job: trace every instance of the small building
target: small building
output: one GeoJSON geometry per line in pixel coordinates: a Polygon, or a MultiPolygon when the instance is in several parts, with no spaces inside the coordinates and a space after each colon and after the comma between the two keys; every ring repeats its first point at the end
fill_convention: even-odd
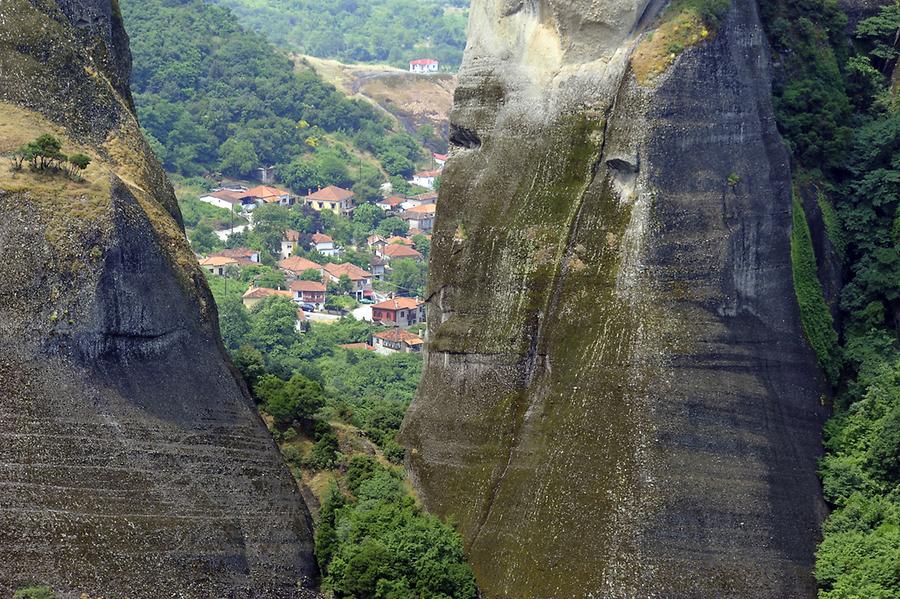
{"type": "Polygon", "coordinates": [[[432,204],[436,204],[438,198],[438,194],[435,190],[417,195],[407,199],[401,205],[402,210],[408,210],[423,205],[432,204]]]}
{"type": "Polygon", "coordinates": [[[238,267],[239,263],[237,259],[223,256],[210,256],[199,261],[199,265],[210,274],[220,276],[224,276],[229,267],[238,267]]]}
{"type": "Polygon", "coordinates": [[[384,247],[381,253],[381,257],[387,262],[400,259],[411,259],[417,261],[421,261],[424,259],[423,255],[408,245],[402,244],[391,244],[384,247]]]}
{"type": "Polygon", "coordinates": [[[314,192],[309,192],[304,201],[304,203],[314,210],[319,211],[327,210],[339,215],[348,216],[352,215],[353,209],[353,202],[354,196],[353,192],[330,184],[330,186],[314,192]]]}
{"type": "Polygon", "coordinates": [[[268,204],[276,204],[284,206],[290,206],[293,201],[293,196],[289,191],[269,186],[257,186],[245,192],[245,197],[252,199],[257,205],[268,204]]]}
{"type": "Polygon", "coordinates": [[[435,187],[437,178],[441,176],[442,170],[440,169],[436,169],[434,170],[422,171],[415,173],[410,181],[411,184],[428,189],[433,190],[435,187]]]}
{"type": "Polygon", "coordinates": [[[377,202],[375,202],[375,205],[383,210],[383,211],[392,213],[401,210],[404,203],[408,199],[403,197],[394,195],[377,202]]]}
{"type": "Polygon", "coordinates": [[[281,243],[280,255],[281,259],[286,259],[292,256],[300,240],[301,234],[295,230],[289,229],[283,232],[281,243]]]}
{"type": "Polygon", "coordinates": [[[303,280],[291,281],[290,289],[293,294],[294,301],[302,304],[306,303],[315,305],[317,310],[321,310],[325,302],[326,292],[326,286],[320,282],[303,280]]]}
{"type": "Polygon", "coordinates": [[[323,266],[308,259],[298,256],[292,256],[278,262],[278,267],[288,275],[294,277],[299,277],[308,270],[314,270],[318,272],[320,276],[324,276],[324,270],[323,266]]]}
{"type": "MultiPolygon", "coordinates": [[[[225,189],[221,189],[216,191],[205,194],[199,198],[200,201],[226,210],[237,212],[243,211],[245,204],[243,200],[245,196],[244,192],[225,189]]],[[[253,202],[246,202],[251,204],[253,202]]]]}
{"type": "Polygon", "coordinates": [[[436,205],[432,204],[425,204],[408,210],[401,214],[400,218],[408,223],[410,229],[418,229],[424,232],[431,231],[433,228],[436,209],[436,205]]]}
{"type": "Polygon", "coordinates": [[[423,74],[437,73],[439,68],[439,61],[432,59],[416,59],[409,62],[409,69],[410,73],[423,74]]]}
{"type": "Polygon", "coordinates": [[[424,345],[423,339],[419,336],[402,329],[394,329],[383,332],[374,334],[372,340],[372,345],[375,349],[376,353],[387,355],[394,353],[420,353],[424,345]]]}
{"type": "Polygon", "coordinates": [[[433,153],[433,159],[436,165],[440,167],[445,166],[447,160],[450,157],[446,154],[433,153]]]}
{"type": "Polygon", "coordinates": [[[320,233],[314,233],[311,238],[311,246],[318,252],[326,256],[336,256],[340,255],[340,250],[335,245],[333,238],[326,234],[320,233]]]}
{"type": "Polygon", "coordinates": [[[245,308],[251,310],[266,298],[273,296],[280,296],[293,300],[293,295],[292,291],[260,287],[252,287],[243,294],[242,298],[245,308]]]}
{"type": "Polygon", "coordinates": [[[354,343],[342,344],[338,345],[339,348],[347,350],[356,351],[374,351],[377,349],[368,343],[360,342],[358,343],[354,343]]]}
{"type": "Polygon", "coordinates": [[[340,281],[342,275],[346,275],[350,280],[352,285],[350,293],[358,299],[362,299],[371,288],[373,277],[371,273],[351,263],[343,263],[341,264],[329,263],[323,266],[327,280],[336,283],[340,281]]]}
{"type": "Polygon", "coordinates": [[[425,304],[417,299],[404,297],[397,297],[371,306],[373,322],[388,326],[405,328],[425,321],[425,304]]]}
{"type": "Polygon", "coordinates": [[[386,239],[380,235],[375,234],[368,237],[366,241],[366,245],[368,249],[376,253],[387,244],[386,239]]]}
{"type": "Polygon", "coordinates": [[[262,166],[256,169],[256,179],[262,183],[266,185],[273,183],[275,180],[276,166],[270,166],[266,167],[262,166]]]}
{"type": "Polygon", "coordinates": [[[234,259],[239,266],[248,266],[260,263],[260,252],[246,247],[239,247],[237,248],[225,249],[209,255],[210,258],[219,257],[234,259]]]}
{"type": "Polygon", "coordinates": [[[383,280],[385,273],[385,266],[386,262],[381,256],[377,255],[373,255],[370,260],[370,266],[372,274],[374,279],[379,280],[383,280]]]}

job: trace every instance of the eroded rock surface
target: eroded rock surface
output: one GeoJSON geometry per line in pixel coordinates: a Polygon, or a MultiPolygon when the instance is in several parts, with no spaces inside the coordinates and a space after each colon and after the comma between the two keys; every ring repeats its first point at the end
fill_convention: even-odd
{"type": "Polygon", "coordinates": [[[110,0],[0,0],[0,154],[48,132],[63,141],[63,152],[84,152],[94,158],[81,183],[53,174],[14,172],[5,159],[0,167],[0,525],[0,596],[31,583],[51,585],[63,597],[233,597],[307,597],[317,581],[310,519],[299,492],[220,343],[215,305],[184,236],[171,186],[140,135],[127,90],[130,55],[116,3],[110,0]]]}
{"type": "Polygon", "coordinates": [[[664,74],[640,86],[631,71],[631,53],[657,21],[663,2],[474,0],[467,49],[452,117],[454,150],[443,179],[431,259],[428,351],[423,382],[402,429],[415,482],[429,508],[458,522],[486,597],[814,597],[813,555],[824,510],[816,475],[825,384],[801,330],[790,268],[791,182],[788,159],[772,117],[768,53],[755,2],[734,3],[718,30],[684,52],[664,74]]]}

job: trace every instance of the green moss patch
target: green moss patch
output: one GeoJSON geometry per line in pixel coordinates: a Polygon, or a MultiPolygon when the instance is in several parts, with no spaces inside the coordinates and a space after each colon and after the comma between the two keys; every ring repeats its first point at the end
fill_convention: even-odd
{"type": "Polygon", "coordinates": [[[793,228],[791,236],[791,256],[795,291],[799,305],[802,324],[808,340],[816,354],[820,365],[831,383],[836,384],[839,378],[841,361],[837,335],[831,313],[825,300],[823,290],[817,275],[817,264],[809,228],[801,202],[795,192],[793,200],[793,228]]]}

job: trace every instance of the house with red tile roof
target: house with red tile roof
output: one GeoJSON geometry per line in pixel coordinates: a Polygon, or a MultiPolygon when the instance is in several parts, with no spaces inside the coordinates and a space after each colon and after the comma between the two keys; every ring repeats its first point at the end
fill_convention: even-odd
{"type": "Polygon", "coordinates": [[[290,283],[290,289],[293,294],[293,299],[299,303],[306,303],[315,305],[317,309],[321,310],[326,298],[326,286],[321,282],[301,280],[297,280],[290,283]]]}
{"type": "Polygon", "coordinates": [[[423,260],[423,255],[408,245],[404,244],[390,244],[383,248],[380,255],[384,260],[388,262],[399,259],[410,259],[418,261],[423,260]]]}
{"type": "Polygon", "coordinates": [[[383,332],[374,334],[372,338],[372,345],[377,353],[385,354],[400,353],[417,353],[421,351],[424,345],[424,340],[419,336],[402,329],[393,329],[383,332]]]}
{"type": "Polygon", "coordinates": [[[357,299],[361,299],[365,296],[367,291],[371,290],[373,277],[371,273],[351,263],[343,263],[341,264],[329,263],[323,266],[327,280],[336,283],[340,281],[342,275],[346,275],[350,280],[352,285],[351,292],[357,299]]]}
{"type": "Polygon", "coordinates": [[[205,203],[228,210],[241,211],[244,206],[243,198],[245,197],[245,193],[239,191],[224,189],[208,193],[200,197],[199,200],[205,203]]]}
{"type": "Polygon", "coordinates": [[[338,347],[344,349],[353,351],[357,350],[366,351],[374,351],[377,349],[375,347],[367,343],[360,342],[360,343],[339,344],[338,347]]]}
{"type": "Polygon", "coordinates": [[[311,236],[311,247],[321,254],[328,256],[338,256],[341,252],[336,246],[333,238],[326,234],[320,233],[316,233],[311,236]]]}
{"type": "Polygon", "coordinates": [[[236,248],[226,249],[213,253],[209,255],[210,258],[217,257],[230,258],[236,260],[239,266],[246,266],[260,263],[260,253],[259,251],[244,247],[240,247],[236,248]]]}
{"type": "Polygon", "coordinates": [[[307,270],[316,270],[320,275],[324,275],[324,270],[323,266],[300,256],[292,256],[278,262],[278,267],[287,274],[294,277],[299,277],[307,270]]]}
{"type": "Polygon", "coordinates": [[[244,306],[249,310],[251,310],[268,297],[276,296],[280,296],[293,301],[293,294],[291,291],[261,287],[252,287],[243,294],[242,298],[244,306]]]}
{"type": "Polygon", "coordinates": [[[332,185],[314,192],[309,192],[304,201],[306,205],[317,211],[327,210],[339,215],[352,216],[354,192],[332,185]]]}
{"type": "Polygon", "coordinates": [[[243,194],[244,197],[253,199],[257,204],[277,204],[285,206],[290,206],[292,202],[292,194],[288,191],[274,187],[262,185],[252,188],[243,194]]]}
{"type": "Polygon", "coordinates": [[[375,205],[386,212],[395,212],[401,210],[403,204],[409,199],[399,196],[391,196],[375,203],[375,205]]]}
{"type": "Polygon", "coordinates": [[[295,230],[289,229],[284,231],[281,242],[281,246],[280,255],[283,260],[293,255],[294,251],[300,241],[301,233],[295,230]]]}
{"type": "Polygon", "coordinates": [[[415,173],[410,181],[411,184],[431,190],[435,188],[437,178],[441,176],[442,172],[442,169],[432,169],[434,170],[422,171],[415,173]]]}
{"type": "Polygon", "coordinates": [[[411,73],[422,74],[438,73],[439,65],[439,61],[432,59],[416,59],[409,62],[409,70],[411,73]]]}
{"type": "Polygon", "coordinates": [[[425,304],[417,299],[404,297],[397,297],[372,305],[373,322],[388,326],[405,328],[425,321],[425,304]]]}
{"type": "Polygon", "coordinates": [[[410,228],[414,228],[423,231],[431,231],[433,228],[436,209],[436,204],[425,204],[411,208],[400,215],[400,218],[408,223],[410,228]]]}

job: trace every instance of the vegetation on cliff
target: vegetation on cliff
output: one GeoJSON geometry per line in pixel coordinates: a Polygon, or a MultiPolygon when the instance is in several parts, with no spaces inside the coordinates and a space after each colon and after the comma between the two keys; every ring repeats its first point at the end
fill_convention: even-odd
{"type": "Polygon", "coordinates": [[[802,186],[813,180],[821,204],[833,198],[835,210],[823,209],[824,227],[837,252],[844,257],[847,282],[841,294],[840,356],[832,354],[825,323],[831,319],[826,306],[816,297],[809,261],[808,227],[799,202],[795,202],[794,249],[804,254],[795,264],[795,279],[807,334],[829,374],[839,372],[834,416],[825,428],[826,455],[820,464],[825,498],[835,509],[824,525],[824,539],[818,550],[816,573],[822,599],[885,598],[900,596],[900,572],[897,568],[900,540],[900,349],[897,337],[900,313],[900,108],[890,79],[897,63],[896,35],[900,28],[900,2],[887,3],[877,16],[861,21],[849,46],[844,36],[846,19],[833,0],[798,3],[768,0],[761,3],[769,37],[781,63],[774,88],[779,126],[791,149],[802,186]]]}

